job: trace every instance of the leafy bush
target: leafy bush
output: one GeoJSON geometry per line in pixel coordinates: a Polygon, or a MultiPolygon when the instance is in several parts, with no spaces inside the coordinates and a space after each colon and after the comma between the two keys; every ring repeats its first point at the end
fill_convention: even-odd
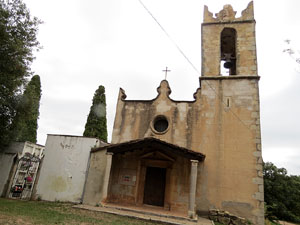
{"type": "Polygon", "coordinates": [[[274,164],[270,162],[264,163],[264,168],[263,172],[264,176],[264,192],[266,205],[265,209],[266,213],[265,215],[269,220],[273,221],[278,219],[298,223],[300,223],[300,176],[287,175],[287,170],[284,168],[277,168],[274,164]]]}

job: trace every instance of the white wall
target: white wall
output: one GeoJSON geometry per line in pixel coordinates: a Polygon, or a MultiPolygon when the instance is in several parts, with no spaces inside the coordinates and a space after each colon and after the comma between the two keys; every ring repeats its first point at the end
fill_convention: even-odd
{"type": "Polygon", "coordinates": [[[60,135],[48,135],[44,152],[45,156],[43,161],[39,179],[37,186],[36,198],[39,196],[42,200],[55,201],[61,201],[80,202],[82,197],[89,155],[91,148],[100,146],[100,140],[94,138],[60,135]]]}

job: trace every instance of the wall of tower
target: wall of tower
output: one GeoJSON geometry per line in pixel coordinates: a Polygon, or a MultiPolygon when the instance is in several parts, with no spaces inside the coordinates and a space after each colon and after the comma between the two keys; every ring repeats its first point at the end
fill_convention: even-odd
{"type": "Polygon", "coordinates": [[[200,213],[214,208],[228,211],[234,214],[248,219],[252,221],[256,224],[264,224],[264,218],[262,160],[259,109],[258,77],[250,76],[242,78],[235,76],[229,77],[201,77],[201,93],[202,103],[201,122],[197,131],[192,131],[198,135],[198,141],[194,140],[193,148],[199,149],[206,157],[203,167],[200,171],[197,187],[197,208],[200,213]]]}
{"type": "Polygon", "coordinates": [[[235,29],[237,34],[236,41],[236,61],[237,75],[250,75],[254,76],[257,75],[257,64],[255,32],[255,21],[253,15],[253,3],[251,2],[243,13],[241,18],[235,18],[235,13],[230,5],[224,6],[224,9],[218,13],[215,19],[205,6],[204,19],[204,23],[202,23],[202,76],[216,76],[220,75],[221,45],[221,33],[224,28],[231,28],[235,29]]]}
{"type": "Polygon", "coordinates": [[[202,24],[202,54],[203,58],[202,65],[202,76],[215,76],[220,75],[220,54],[221,56],[220,48],[221,50],[220,41],[220,34],[224,28],[234,28],[237,32],[237,38],[236,42],[237,50],[237,75],[257,75],[256,56],[255,31],[255,23],[251,22],[248,24],[237,23],[229,24],[202,24]]]}
{"type": "Polygon", "coordinates": [[[202,60],[201,95],[203,106],[203,110],[207,116],[202,118],[205,123],[200,128],[202,141],[201,150],[206,156],[201,177],[198,181],[197,206],[200,212],[213,208],[221,209],[246,218],[257,224],[264,224],[264,201],[261,144],[259,98],[257,67],[254,12],[253,11],[253,1],[248,6],[242,13],[241,17],[236,18],[236,13],[230,5],[225,5],[223,9],[214,16],[205,6],[204,11],[204,22],[202,26],[202,60]],[[236,75],[221,76],[220,68],[221,60],[221,34],[224,28],[233,28],[236,32],[235,46],[236,66],[236,75]]]}

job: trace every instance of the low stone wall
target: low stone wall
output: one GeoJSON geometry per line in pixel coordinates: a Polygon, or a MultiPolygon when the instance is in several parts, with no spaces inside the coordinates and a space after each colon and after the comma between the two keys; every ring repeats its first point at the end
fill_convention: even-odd
{"type": "Polygon", "coordinates": [[[223,224],[226,225],[248,225],[252,223],[244,218],[243,218],[233,215],[226,211],[216,210],[218,209],[214,209],[209,211],[209,219],[213,220],[214,222],[218,222],[223,224]]]}

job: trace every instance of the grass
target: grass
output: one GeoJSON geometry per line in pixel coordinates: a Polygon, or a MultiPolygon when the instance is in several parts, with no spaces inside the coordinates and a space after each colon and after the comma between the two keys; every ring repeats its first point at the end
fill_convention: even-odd
{"type": "Polygon", "coordinates": [[[140,224],[145,225],[152,225],[156,223],[146,222],[129,218],[112,215],[103,213],[84,210],[72,208],[72,204],[68,203],[51,202],[35,201],[26,201],[6,199],[0,198],[0,224],[29,224],[27,225],[36,224],[80,224],[84,225],[95,224],[101,224],[105,225],[109,224],[116,225],[136,225],[140,224]]]}

